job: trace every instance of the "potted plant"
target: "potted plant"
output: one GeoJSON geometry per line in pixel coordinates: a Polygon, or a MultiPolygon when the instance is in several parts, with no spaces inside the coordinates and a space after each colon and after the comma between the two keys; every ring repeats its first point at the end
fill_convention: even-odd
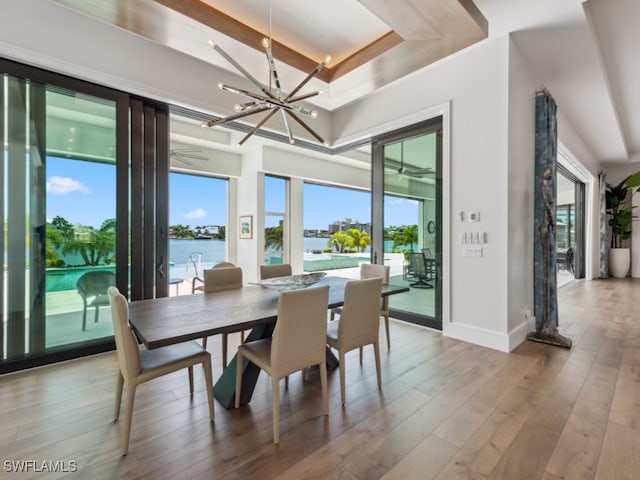
{"type": "Polygon", "coordinates": [[[611,229],[611,238],[609,254],[609,268],[611,275],[617,278],[622,278],[626,277],[630,266],[630,251],[627,240],[631,237],[632,230],[633,210],[634,206],[631,203],[631,198],[634,193],[637,192],[640,185],[640,171],[627,177],[615,186],[607,184],[606,191],[606,212],[609,216],[608,224],[611,229]]]}

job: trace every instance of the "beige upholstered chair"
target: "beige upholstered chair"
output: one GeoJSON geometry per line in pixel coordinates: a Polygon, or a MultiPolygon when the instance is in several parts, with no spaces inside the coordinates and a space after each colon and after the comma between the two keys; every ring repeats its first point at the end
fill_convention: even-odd
{"type": "MultiPolygon", "coordinates": [[[[363,263],[360,266],[360,279],[375,278],[383,278],[383,285],[388,285],[390,268],[389,266],[363,263]]],[[[388,349],[390,349],[390,339],[389,316],[389,298],[384,296],[381,300],[380,315],[384,320],[387,344],[388,349]]],[[[331,310],[331,320],[335,319],[335,314],[341,314],[341,308],[336,308],[331,310]]]]}
{"type": "MultiPolygon", "coordinates": [[[[242,269],[239,267],[219,267],[215,267],[204,271],[204,292],[207,293],[219,291],[230,290],[243,287],[243,280],[242,269]]],[[[222,358],[223,368],[226,368],[227,362],[228,338],[228,333],[222,333],[222,358]]],[[[206,336],[203,340],[203,347],[206,349],[207,341],[206,336]]],[[[244,335],[241,336],[242,340],[244,340],[244,335]]]]}
{"type": "Polygon", "coordinates": [[[378,341],[379,329],[380,298],[382,289],[382,278],[372,278],[368,279],[351,281],[346,284],[344,305],[339,320],[328,323],[327,332],[327,344],[339,352],[341,394],[342,404],[345,405],[345,354],[353,349],[372,344],[374,349],[376,365],[378,386],[381,387],[380,357],[378,341]]]}
{"type": "Polygon", "coordinates": [[[278,277],[291,276],[292,274],[292,269],[290,264],[276,264],[274,265],[260,265],[260,278],[265,279],[278,277]]]}
{"type": "Polygon", "coordinates": [[[239,407],[244,360],[247,359],[269,374],[272,378],[273,416],[273,436],[275,445],[279,443],[279,384],[281,379],[295,372],[311,366],[319,365],[324,406],[324,414],[328,415],[327,373],[326,358],[326,313],[328,306],[328,286],[281,292],[279,299],[277,321],[272,337],[242,344],[238,347],[235,399],[235,408],[239,407]]]}
{"type": "Polygon", "coordinates": [[[116,389],[114,421],[119,419],[123,388],[125,392],[125,422],[123,428],[123,439],[122,452],[125,456],[128,451],[135,392],[138,385],[163,375],[185,368],[189,368],[190,391],[193,395],[193,365],[203,364],[211,420],[214,420],[213,391],[211,361],[210,354],[196,342],[186,342],[150,350],[140,350],[135,336],[128,323],[129,312],[127,300],[114,285],[108,288],[108,297],[110,301],[116,346],[116,351],[119,370],[116,389]]]}

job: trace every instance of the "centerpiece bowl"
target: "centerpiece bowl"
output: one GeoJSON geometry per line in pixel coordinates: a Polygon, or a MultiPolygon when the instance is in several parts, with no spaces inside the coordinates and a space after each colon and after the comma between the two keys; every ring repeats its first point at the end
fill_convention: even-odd
{"type": "Polygon", "coordinates": [[[260,285],[280,291],[295,290],[309,287],[317,283],[326,276],[326,272],[315,272],[313,273],[303,274],[281,277],[275,277],[257,281],[255,284],[260,285]]]}

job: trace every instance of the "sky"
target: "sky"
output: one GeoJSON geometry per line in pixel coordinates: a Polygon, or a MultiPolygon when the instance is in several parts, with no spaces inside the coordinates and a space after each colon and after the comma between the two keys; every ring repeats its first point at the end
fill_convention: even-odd
{"type": "MultiPolygon", "coordinates": [[[[79,224],[98,228],[104,220],[115,217],[115,169],[112,165],[47,157],[47,220],[59,215],[73,224],[79,224]]],[[[170,225],[183,224],[193,228],[199,225],[224,225],[226,221],[226,180],[174,173],[170,177],[170,225]]],[[[304,229],[327,229],[330,223],[348,218],[363,223],[370,222],[371,209],[369,192],[306,183],[304,187],[304,229]]],[[[417,223],[418,206],[416,201],[394,197],[385,197],[385,224],[390,225],[401,225],[417,223]]],[[[281,212],[284,208],[284,180],[273,177],[266,177],[265,194],[265,210],[269,212],[281,212]]]]}

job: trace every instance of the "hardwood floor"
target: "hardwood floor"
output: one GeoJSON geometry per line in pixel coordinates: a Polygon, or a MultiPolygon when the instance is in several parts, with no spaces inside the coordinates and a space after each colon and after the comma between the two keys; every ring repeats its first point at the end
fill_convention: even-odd
{"type": "MultiPolygon", "coordinates": [[[[302,379],[300,373],[291,377],[288,390],[281,382],[281,444],[273,446],[270,379],[261,375],[251,405],[227,411],[216,402],[216,422],[209,423],[201,368],[195,371],[196,393],[190,397],[186,372],[178,372],[141,386],[136,396],[129,456],[120,456],[121,423],[112,423],[116,364],[112,353],[0,377],[0,478],[143,478],[296,479],[326,478],[345,479],[546,479],[636,479],[640,468],[640,307],[636,301],[640,280],[583,281],[561,292],[559,305],[561,332],[574,340],[571,350],[530,342],[523,343],[510,355],[443,337],[438,333],[396,321],[391,324],[392,350],[382,349],[383,390],[377,391],[373,351],[366,348],[363,368],[355,351],[347,356],[347,404],[341,407],[338,371],[329,373],[330,415],[323,417],[319,378],[302,379]],[[75,461],[78,472],[8,472],[7,466],[21,460],[32,460],[41,470],[44,462],[62,461],[68,471],[75,461]]],[[[215,378],[220,372],[220,354],[213,354],[215,378]]],[[[212,351],[220,348],[219,339],[209,339],[212,351]]]]}

